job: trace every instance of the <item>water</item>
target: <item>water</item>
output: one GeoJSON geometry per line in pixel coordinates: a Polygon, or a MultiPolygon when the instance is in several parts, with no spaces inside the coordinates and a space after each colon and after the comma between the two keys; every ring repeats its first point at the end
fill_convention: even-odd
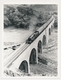
{"type": "Polygon", "coordinates": [[[27,30],[21,29],[17,29],[10,27],[12,28],[8,28],[4,29],[4,40],[3,38],[4,42],[4,47],[8,47],[14,45],[21,44],[26,41],[26,39],[34,32],[31,30],[27,30]]]}

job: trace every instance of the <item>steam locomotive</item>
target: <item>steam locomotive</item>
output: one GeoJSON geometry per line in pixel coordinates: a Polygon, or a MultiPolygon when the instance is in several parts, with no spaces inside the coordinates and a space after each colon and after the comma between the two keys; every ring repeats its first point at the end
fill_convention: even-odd
{"type": "Polygon", "coordinates": [[[31,44],[39,35],[39,31],[35,31],[26,41],[26,43],[31,44]]]}

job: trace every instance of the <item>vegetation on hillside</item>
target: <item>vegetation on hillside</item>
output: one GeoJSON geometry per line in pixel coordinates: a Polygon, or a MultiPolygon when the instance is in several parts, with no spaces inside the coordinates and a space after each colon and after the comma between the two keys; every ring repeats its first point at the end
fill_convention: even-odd
{"type": "MultiPolygon", "coordinates": [[[[52,14],[51,14],[51,11],[49,11],[50,8],[52,10],[51,8],[51,4],[49,8],[46,5],[44,6],[43,5],[4,5],[4,28],[9,27],[9,26],[13,26],[17,28],[25,28],[25,29],[28,29],[29,27],[32,24],[32,26],[35,26],[35,25],[39,27],[39,26],[41,26],[43,23],[45,23],[45,21],[47,21],[51,17],[52,14]],[[31,20],[32,20],[32,18],[34,18],[35,17],[37,19],[37,22],[33,25],[33,22],[30,23],[31,20]],[[48,9],[46,10],[46,9],[48,9]],[[45,7],[46,6],[46,7],[45,7]]],[[[53,9],[53,10],[55,10],[53,9]]],[[[54,7],[54,6],[53,6],[54,7]]],[[[55,7],[56,8],[56,7],[55,7]]]]}

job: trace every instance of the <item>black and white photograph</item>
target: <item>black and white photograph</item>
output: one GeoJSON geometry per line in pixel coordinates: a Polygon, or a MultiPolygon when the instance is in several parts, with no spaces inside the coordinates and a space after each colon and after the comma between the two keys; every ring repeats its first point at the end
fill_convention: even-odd
{"type": "Polygon", "coordinates": [[[3,18],[4,16],[3,23],[4,27],[3,28],[3,75],[6,77],[23,77],[27,76],[27,77],[31,76],[29,77],[35,76],[33,77],[38,76],[43,77],[47,76],[48,77],[57,77],[58,73],[58,4],[23,4],[19,3],[21,4],[4,4],[3,7],[3,18]]]}

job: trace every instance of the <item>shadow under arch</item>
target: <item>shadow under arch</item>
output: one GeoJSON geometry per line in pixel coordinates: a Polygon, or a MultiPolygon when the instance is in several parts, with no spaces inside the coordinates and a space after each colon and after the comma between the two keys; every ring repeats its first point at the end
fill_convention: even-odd
{"type": "Polygon", "coordinates": [[[29,62],[31,64],[36,64],[36,50],[37,49],[33,48],[30,55],[29,62]]]}
{"type": "Polygon", "coordinates": [[[24,62],[23,60],[19,67],[20,70],[26,73],[28,73],[28,63],[25,59],[24,62]]]}
{"type": "Polygon", "coordinates": [[[51,33],[53,30],[53,25],[51,25],[51,33]]]}
{"type": "Polygon", "coordinates": [[[42,53],[42,44],[41,40],[39,40],[38,45],[38,53],[42,53]]]}
{"type": "Polygon", "coordinates": [[[43,40],[43,45],[46,45],[46,37],[47,36],[43,35],[43,39],[42,42],[43,40]]]}
{"type": "Polygon", "coordinates": [[[51,35],[51,28],[49,28],[49,35],[51,35]]]}

